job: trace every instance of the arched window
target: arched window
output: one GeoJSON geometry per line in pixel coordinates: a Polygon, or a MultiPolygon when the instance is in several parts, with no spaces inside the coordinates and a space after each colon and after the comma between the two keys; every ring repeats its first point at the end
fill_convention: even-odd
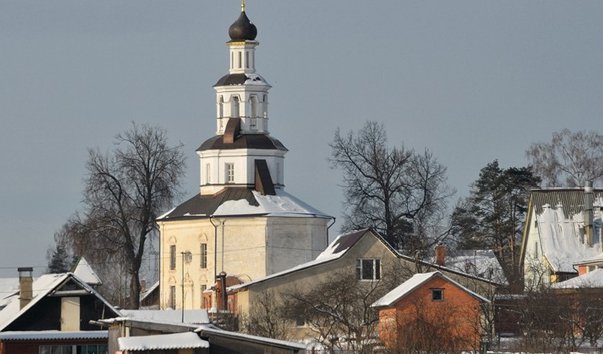
{"type": "Polygon", "coordinates": [[[224,114],[224,101],[223,96],[220,96],[219,99],[218,116],[219,118],[223,118],[224,114]]]}
{"type": "Polygon", "coordinates": [[[238,96],[233,96],[231,102],[232,100],[231,107],[231,117],[236,118],[240,117],[239,112],[239,100],[238,96]]]}

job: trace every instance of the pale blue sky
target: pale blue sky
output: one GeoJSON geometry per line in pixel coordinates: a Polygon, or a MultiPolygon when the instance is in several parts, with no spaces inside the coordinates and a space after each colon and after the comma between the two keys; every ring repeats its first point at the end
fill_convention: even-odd
{"type": "MultiPolygon", "coordinates": [[[[360,128],[367,119],[385,122],[391,142],[420,150],[428,146],[448,170],[449,182],[463,197],[482,166],[496,158],[505,166],[525,166],[524,152],[531,142],[550,140],[551,133],[565,128],[601,130],[603,99],[603,1],[439,1],[249,0],[247,13],[258,28],[257,70],[273,85],[270,95],[270,131],[290,149],[286,161],[286,190],[323,211],[340,217],[341,195],[338,172],[328,169],[329,143],[337,127],[344,130],[360,128]]],[[[1,238],[0,275],[12,275],[16,266],[46,266],[45,253],[54,233],[79,206],[87,147],[110,148],[114,135],[128,128],[131,121],[164,126],[173,142],[182,142],[189,161],[185,185],[187,198],[198,190],[198,161],[194,150],[215,131],[214,82],[227,71],[227,28],[238,17],[239,1],[175,0],[0,0],[0,208],[1,238]]]]}

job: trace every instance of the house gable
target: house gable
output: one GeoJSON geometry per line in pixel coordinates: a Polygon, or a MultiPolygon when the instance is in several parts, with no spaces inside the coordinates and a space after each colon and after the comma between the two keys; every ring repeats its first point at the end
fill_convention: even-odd
{"type": "Polygon", "coordinates": [[[64,322],[67,315],[66,311],[70,311],[69,316],[77,330],[98,330],[97,326],[91,325],[90,322],[103,318],[116,316],[120,313],[98,293],[88,285],[78,279],[71,272],[62,274],[49,274],[41,276],[33,284],[33,299],[20,310],[19,294],[14,295],[7,301],[7,305],[0,313],[0,331],[25,331],[58,330],[64,329],[64,322]]]}

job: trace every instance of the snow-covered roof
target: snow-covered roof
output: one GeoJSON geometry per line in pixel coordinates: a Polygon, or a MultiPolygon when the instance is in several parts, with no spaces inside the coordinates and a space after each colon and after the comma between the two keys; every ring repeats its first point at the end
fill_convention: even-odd
{"type": "Polygon", "coordinates": [[[256,214],[274,216],[305,217],[309,216],[318,217],[331,217],[326,214],[316,209],[288,193],[282,190],[276,190],[276,195],[263,195],[256,191],[251,191],[259,205],[255,206],[250,204],[244,199],[233,201],[227,201],[218,207],[213,216],[251,215],[256,214]]]}
{"type": "Polygon", "coordinates": [[[591,288],[603,288],[603,269],[596,269],[580,276],[575,277],[568,280],[556,283],[551,285],[552,288],[559,289],[591,288]]]}
{"type": "MultiPolygon", "coordinates": [[[[457,250],[446,256],[444,267],[450,269],[473,275],[485,279],[491,280],[501,284],[506,284],[507,280],[502,267],[495,254],[492,250],[457,250]]],[[[430,262],[435,263],[434,258],[430,262]]]]}
{"type": "Polygon", "coordinates": [[[594,247],[588,245],[580,229],[584,225],[582,213],[566,216],[562,205],[558,205],[553,207],[547,204],[542,207],[542,213],[536,215],[537,219],[537,227],[540,246],[543,255],[547,260],[552,269],[557,272],[576,272],[573,265],[585,259],[590,259],[599,256],[601,252],[601,244],[597,243],[594,247]]]}
{"type": "Polygon", "coordinates": [[[50,330],[48,331],[9,331],[0,333],[0,340],[16,340],[14,341],[23,340],[70,340],[77,339],[75,340],[84,339],[108,339],[108,330],[92,331],[66,331],[50,330]]]}
{"type": "Polygon", "coordinates": [[[579,262],[574,265],[580,265],[599,264],[603,263],[603,254],[602,254],[597,255],[597,256],[580,260],[579,262]]]}
{"type": "Polygon", "coordinates": [[[184,349],[209,348],[209,342],[201,339],[196,333],[190,332],[181,333],[167,334],[145,336],[123,337],[118,338],[119,350],[124,351],[162,350],[184,349]]]}
{"type": "Polygon", "coordinates": [[[0,278],[0,309],[6,305],[7,300],[19,291],[19,280],[18,276],[13,278],[0,278]]]}
{"type": "Polygon", "coordinates": [[[32,300],[20,310],[20,302],[18,293],[6,299],[6,306],[0,312],[0,331],[3,330],[15,320],[25,313],[45,297],[49,295],[53,292],[61,285],[72,278],[81,288],[89,293],[94,295],[103,302],[116,313],[120,313],[94,289],[72,273],[62,273],[60,274],[45,274],[34,280],[32,287],[32,300]]]}
{"type": "Polygon", "coordinates": [[[90,285],[101,285],[102,282],[96,273],[92,268],[85,258],[82,256],[77,263],[73,272],[79,279],[90,285]]]}
{"type": "Polygon", "coordinates": [[[484,302],[489,302],[489,300],[474,292],[438,271],[425,273],[419,273],[414,275],[409,279],[376,301],[370,306],[375,307],[385,307],[392,306],[399,300],[413,291],[426,282],[436,277],[440,277],[462,289],[466,292],[484,302]]]}
{"type": "Polygon", "coordinates": [[[213,195],[202,195],[198,194],[158,218],[157,220],[164,221],[172,219],[201,218],[214,216],[218,217],[237,216],[263,216],[286,217],[307,217],[332,218],[318,209],[314,208],[304,202],[281,189],[277,189],[274,195],[263,195],[257,191],[248,188],[236,187],[228,187],[213,195]]]}
{"type": "Polygon", "coordinates": [[[289,348],[289,349],[293,348],[301,350],[306,350],[306,345],[299,343],[282,340],[263,337],[237,332],[227,331],[216,327],[211,325],[204,325],[196,329],[195,332],[201,333],[204,336],[213,334],[226,337],[235,338],[235,339],[258,343],[267,344],[280,347],[289,348]]]}
{"type": "Polygon", "coordinates": [[[247,286],[265,281],[270,279],[279,277],[305,269],[336,260],[340,258],[364,235],[368,232],[372,232],[368,229],[356,231],[340,235],[320,254],[318,255],[316,259],[270,275],[265,277],[259,278],[249,282],[232,286],[227,289],[231,290],[235,290],[247,287],[247,286]]]}
{"type": "Polygon", "coordinates": [[[152,285],[141,294],[140,300],[141,302],[147,298],[150,295],[157,289],[158,289],[160,284],[159,281],[157,281],[152,285]]]}
{"type": "MultiPolygon", "coordinates": [[[[141,321],[148,321],[164,323],[182,323],[182,310],[121,310],[120,312],[122,318],[141,321]]],[[[203,310],[184,310],[184,323],[191,324],[205,324],[210,322],[208,315],[207,310],[203,310]]]]}

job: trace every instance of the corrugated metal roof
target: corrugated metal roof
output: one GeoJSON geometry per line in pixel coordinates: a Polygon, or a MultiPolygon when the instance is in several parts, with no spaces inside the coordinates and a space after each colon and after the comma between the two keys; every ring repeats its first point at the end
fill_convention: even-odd
{"type": "Polygon", "coordinates": [[[201,339],[196,333],[190,332],[183,333],[167,334],[146,336],[126,337],[122,337],[118,338],[119,349],[123,351],[163,350],[182,349],[205,348],[209,348],[209,342],[201,339]]]}
{"type": "Polygon", "coordinates": [[[12,340],[16,341],[35,340],[62,340],[85,339],[108,339],[108,330],[102,330],[100,331],[9,331],[0,333],[0,341],[5,341],[12,340]]]}
{"type": "MultiPolygon", "coordinates": [[[[584,209],[584,188],[572,188],[556,189],[552,189],[544,189],[532,190],[531,194],[533,206],[534,206],[537,214],[541,214],[543,211],[543,206],[547,204],[552,207],[555,207],[562,204],[565,215],[568,216],[574,215],[580,212],[584,209]]],[[[603,190],[599,189],[594,189],[594,200],[603,199],[603,190]]]]}

